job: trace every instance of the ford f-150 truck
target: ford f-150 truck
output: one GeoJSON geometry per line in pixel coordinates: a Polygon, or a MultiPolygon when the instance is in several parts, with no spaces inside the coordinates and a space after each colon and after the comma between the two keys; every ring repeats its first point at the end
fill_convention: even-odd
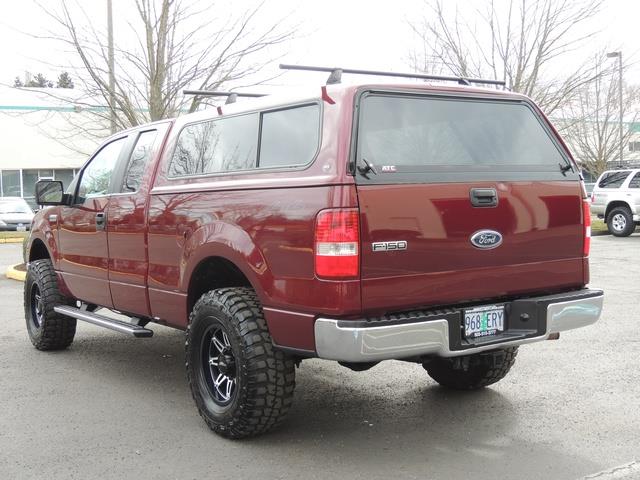
{"type": "Polygon", "coordinates": [[[502,90],[455,85],[406,83],[332,84],[287,97],[275,95],[231,104],[122,131],[105,140],[66,189],[56,180],[36,184],[37,203],[48,206],[36,214],[27,247],[28,270],[24,293],[26,323],[30,339],[38,350],[66,349],[73,341],[78,319],[141,338],[153,335],[147,324],[161,324],[186,331],[186,372],[197,410],[212,430],[231,439],[263,433],[281,422],[292,402],[296,365],[305,358],[330,359],[355,370],[364,370],[391,358],[418,364],[440,385],[458,389],[477,389],[501,380],[513,366],[519,345],[557,338],[561,332],[595,323],[601,314],[604,292],[589,288],[590,214],[580,173],[565,144],[537,106],[525,96],[502,90]],[[106,309],[124,314],[130,321],[115,318],[106,309]]]}

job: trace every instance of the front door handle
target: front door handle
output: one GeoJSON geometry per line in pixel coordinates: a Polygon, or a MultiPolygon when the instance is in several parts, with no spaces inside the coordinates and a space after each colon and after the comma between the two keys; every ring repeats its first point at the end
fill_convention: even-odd
{"type": "Polygon", "coordinates": [[[471,204],[475,207],[494,207],[498,205],[498,198],[496,189],[492,188],[472,188],[470,191],[470,198],[471,204]]]}
{"type": "Polygon", "coordinates": [[[106,224],[106,213],[101,212],[96,214],[96,230],[105,230],[106,224]]]}

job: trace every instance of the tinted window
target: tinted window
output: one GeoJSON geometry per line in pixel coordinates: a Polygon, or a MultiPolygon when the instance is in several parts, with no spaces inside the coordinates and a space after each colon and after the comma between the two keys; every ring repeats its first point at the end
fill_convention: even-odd
{"type": "Polygon", "coordinates": [[[213,120],[187,126],[180,133],[177,144],[169,169],[169,176],[173,177],[178,176],[193,175],[249,169],[256,166],[258,135],[259,114],[250,114],[213,120]]]}
{"type": "Polygon", "coordinates": [[[2,192],[3,196],[21,196],[20,177],[20,172],[16,170],[15,171],[7,170],[2,170],[2,192]]]}
{"type": "Polygon", "coordinates": [[[630,172],[628,171],[618,171],[614,172],[605,173],[600,180],[597,187],[604,188],[619,188],[623,184],[625,180],[628,176],[630,172]]]}
{"type": "Polygon", "coordinates": [[[90,198],[105,195],[108,193],[112,175],[126,137],[114,141],[108,144],[99,151],[83,171],[78,191],[80,201],[86,198],[90,198]]]}
{"type": "Polygon", "coordinates": [[[631,188],[640,188],[640,173],[636,173],[630,181],[629,186],[631,188]]]}
{"type": "Polygon", "coordinates": [[[358,160],[362,165],[362,157],[376,167],[382,167],[382,172],[412,173],[423,172],[439,172],[534,171],[559,173],[559,164],[566,165],[566,161],[532,110],[525,105],[519,103],[442,99],[437,98],[383,95],[371,95],[363,97],[358,138],[358,160]]]}
{"type": "Polygon", "coordinates": [[[31,197],[35,195],[35,185],[39,178],[39,174],[38,170],[23,170],[22,173],[23,189],[23,193],[25,197],[31,197]]]}
{"type": "Polygon", "coordinates": [[[144,132],[139,136],[129,162],[121,190],[124,192],[134,192],[138,190],[144,173],[145,168],[149,161],[152,153],[152,149],[158,132],[154,131],[144,132]]]}
{"type": "Polygon", "coordinates": [[[319,116],[320,110],[318,105],[310,105],[265,113],[262,116],[262,123],[259,162],[259,167],[266,167],[292,165],[303,165],[309,163],[313,158],[317,150],[319,139],[319,116]]]}

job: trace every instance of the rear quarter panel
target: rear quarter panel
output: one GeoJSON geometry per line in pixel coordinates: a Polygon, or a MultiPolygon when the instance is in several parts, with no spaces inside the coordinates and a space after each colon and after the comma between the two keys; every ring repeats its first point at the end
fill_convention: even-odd
{"type": "Polygon", "coordinates": [[[243,272],[260,297],[274,341],[278,344],[309,350],[313,349],[313,322],[316,314],[342,315],[355,314],[360,310],[360,282],[356,280],[336,282],[316,279],[314,269],[314,232],[316,215],[322,209],[340,207],[357,207],[357,198],[353,178],[346,174],[352,116],[352,102],[348,93],[342,102],[337,96],[323,103],[321,146],[315,159],[310,165],[288,170],[259,170],[193,177],[169,178],[166,172],[182,125],[176,125],[172,131],[151,192],[149,210],[149,291],[152,315],[173,326],[184,328],[188,320],[187,295],[192,274],[201,262],[210,257],[221,257],[233,263],[243,272]]]}
{"type": "MultiPolygon", "coordinates": [[[[221,257],[232,262],[245,274],[256,290],[264,306],[302,311],[323,312],[335,314],[359,309],[359,281],[338,282],[318,281],[314,273],[313,241],[315,217],[319,210],[355,201],[355,194],[349,186],[321,186],[317,187],[280,189],[256,189],[233,191],[214,191],[153,195],[150,204],[149,229],[149,289],[163,290],[176,298],[182,306],[169,321],[182,324],[186,319],[185,299],[192,273],[201,261],[209,257],[221,257]]],[[[166,314],[164,303],[152,302],[153,315],[163,318],[166,314]]]]}

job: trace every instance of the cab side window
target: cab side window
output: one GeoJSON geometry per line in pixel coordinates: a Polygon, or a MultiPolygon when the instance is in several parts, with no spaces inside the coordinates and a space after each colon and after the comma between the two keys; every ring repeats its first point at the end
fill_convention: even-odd
{"type": "Polygon", "coordinates": [[[638,173],[636,173],[630,181],[629,186],[629,188],[640,188],[640,172],[638,173]]]}
{"type": "Polygon", "coordinates": [[[136,192],[139,188],[142,181],[143,175],[147,165],[152,155],[153,148],[157,135],[157,130],[152,130],[141,133],[138,138],[135,146],[132,152],[121,188],[120,192],[136,192]]]}
{"type": "Polygon", "coordinates": [[[315,157],[320,141],[320,106],[315,103],[284,108],[276,110],[219,118],[185,126],[179,134],[176,147],[168,171],[168,177],[173,178],[194,175],[205,175],[238,171],[255,170],[262,168],[293,167],[309,164],[315,157]]]}
{"type": "Polygon", "coordinates": [[[212,120],[186,126],[180,133],[175,151],[169,167],[169,177],[175,177],[219,173],[255,168],[257,155],[259,122],[259,114],[249,114],[212,120]]]}
{"type": "Polygon", "coordinates": [[[598,184],[598,188],[619,188],[624,182],[631,172],[627,171],[616,171],[614,172],[610,172],[603,175],[598,184]]]}
{"type": "Polygon", "coordinates": [[[320,123],[320,107],[314,104],[263,113],[262,118],[261,136],[259,158],[259,167],[270,167],[304,165],[312,161],[318,148],[320,123]]]}
{"type": "Polygon", "coordinates": [[[103,147],[92,159],[83,171],[78,189],[78,201],[82,202],[86,199],[106,195],[108,194],[112,176],[120,154],[125,142],[126,136],[112,142],[103,147]]]}

